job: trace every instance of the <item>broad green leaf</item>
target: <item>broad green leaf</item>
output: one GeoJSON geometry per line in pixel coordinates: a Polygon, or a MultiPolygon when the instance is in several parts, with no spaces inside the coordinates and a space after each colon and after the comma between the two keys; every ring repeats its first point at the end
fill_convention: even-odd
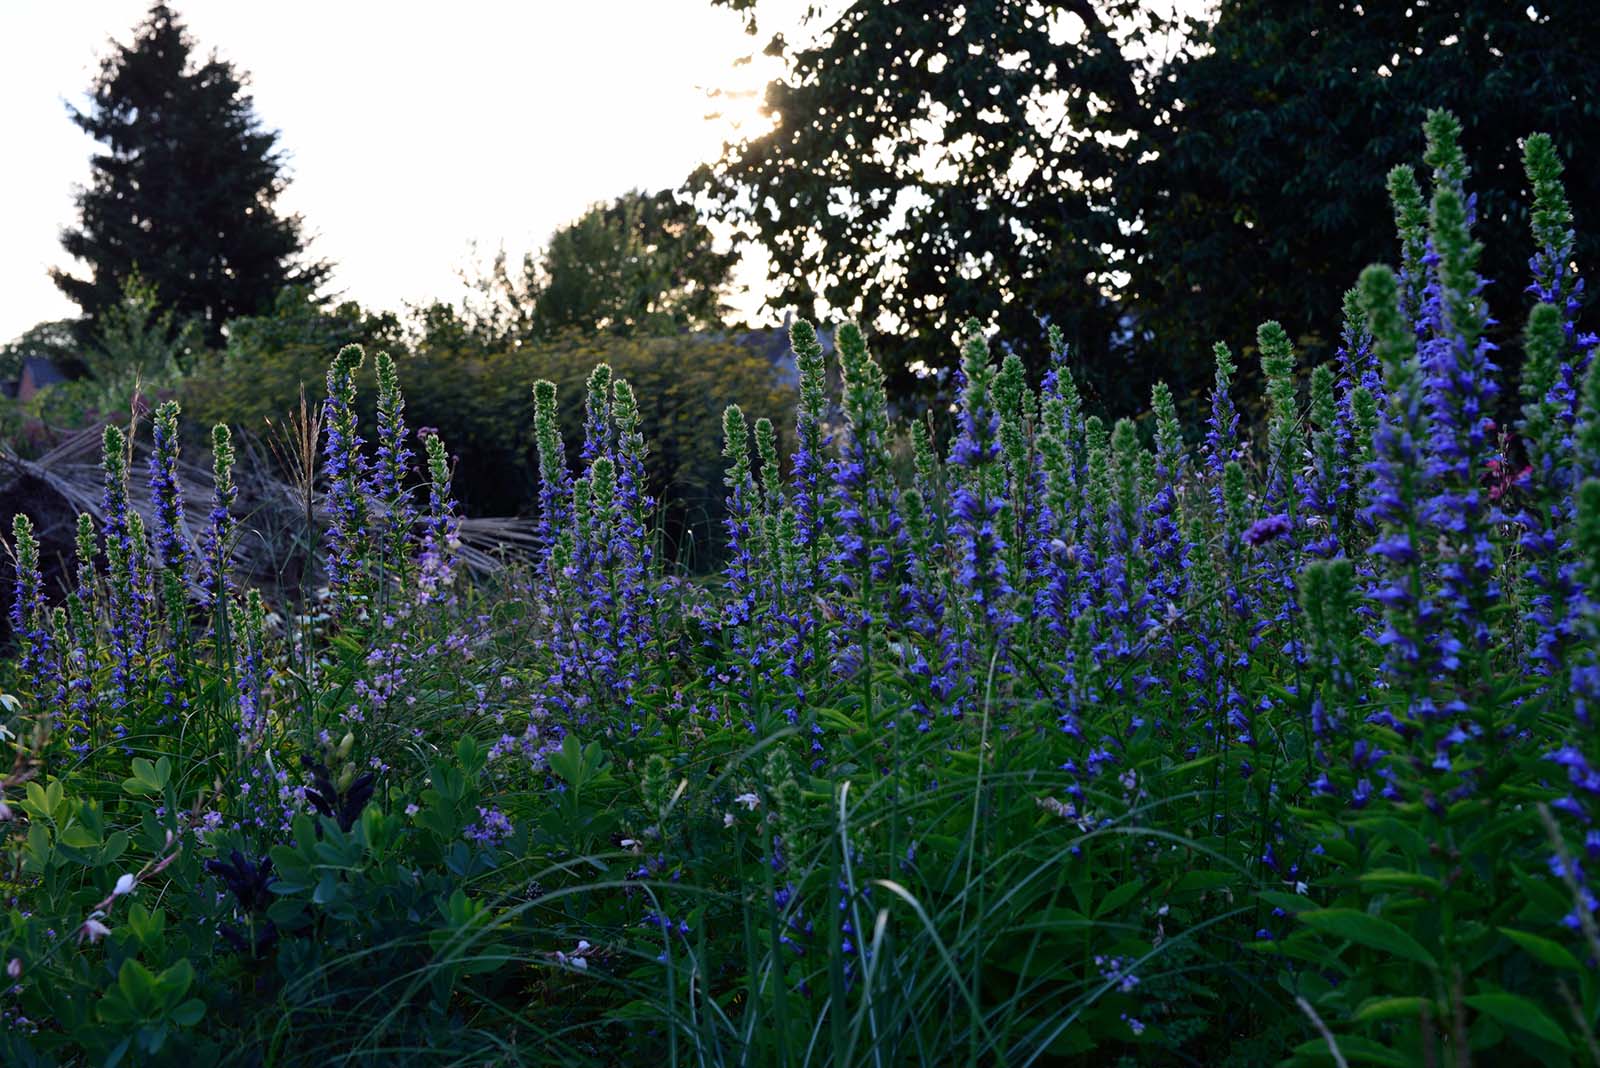
{"type": "Polygon", "coordinates": [[[1308,898],[1300,895],[1279,891],[1264,890],[1258,892],[1257,896],[1266,903],[1289,912],[1298,914],[1314,907],[1315,903],[1308,898]]]}
{"type": "Polygon", "coordinates": [[[1431,999],[1415,996],[1370,999],[1362,1003],[1352,1018],[1358,1022],[1370,1022],[1398,1018],[1417,1019],[1425,1007],[1433,1005],[1431,999]]]}
{"type": "Polygon", "coordinates": [[[1106,894],[1096,905],[1094,912],[1096,918],[1109,915],[1135,897],[1144,886],[1144,881],[1136,879],[1115,888],[1106,894]]]}
{"type": "Polygon", "coordinates": [[[1362,887],[1371,889],[1406,888],[1425,890],[1431,893],[1442,893],[1443,887],[1439,880],[1422,874],[1395,869],[1378,869],[1360,874],[1358,878],[1362,887]]]}
{"type": "MultiPolygon", "coordinates": [[[[1375,1041],[1354,1035],[1334,1035],[1334,1041],[1345,1060],[1350,1063],[1365,1063],[1381,1065],[1387,1068],[1415,1068],[1414,1064],[1401,1054],[1375,1041]]],[[[1301,1057],[1316,1058],[1322,1061],[1332,1062],[1332,1055],[1325,1040],[1319,1038],[1303,1042],[1294,1048],[1294,1053],[1301,1057]]]]}
{"type": "Polygon", "coordinates": [[[1391,922],[1355,909],[1335,908],[1300,912],[1299,919],[1314,930],[1416,962],[1435,969],[1436,963],[1432,955],[1410,935],[1391,922]]]}
{"type": "Polygon", "coordinates": [[[192,998],[177,1006],[170,1014],[170,1018],[181,1027],[191,1027],[198,1023],[205,1014],[206,1007],[203,1001],[197,998],[192,998]]]}
{"type": "Polygon", "coordinates": [[[1171,891],[1174,894],[1215,890],[1232,884],[1239,878],[1236,874],[1224,871],[1206,870],[1195,870],[1184,873],[1174,884],[1171,891]]]}
{"type": "Polygon", "coordinates": [[[1468,995],[1463,999],[1467,1005],[1506,1027],[1523,1031],[1567,1050],[1572,1049],[1570,1041],[1557,1025],[1538,1005],[1526,998],[1505,992],[1468,995]]]}
{"type": "Polygon", "coordinates": [[[1506,927],[1499,927],[1499,931],[1534,958],[1544,964],[1572,971],[1582,971],[1581,965],[1568,949],[1551,939],[1506,927]]]}

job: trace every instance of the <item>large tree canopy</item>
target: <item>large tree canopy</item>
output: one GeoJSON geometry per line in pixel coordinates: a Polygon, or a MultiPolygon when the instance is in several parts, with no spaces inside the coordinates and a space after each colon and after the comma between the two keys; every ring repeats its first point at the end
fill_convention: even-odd
{"type": "Polygon", "coordinates": [[[769,87],[766,103],[776,123],[770,133],[736,145],[695,180],[723,213],[769,250],[783,303],[815,316],[825,304],[894,331],[895,350],[881,352],[904,387],[910,360],[943,361],[958,323],[971,315],[997,318],[1003,337],[1037,351],[1042,347],[1046,315],[1101,367],[1109,365],[1118,312],[1109,299],[1121,244],[1112,188],[1145,121],[1148,68],[1132,59],[1131,43],[1169,28],[1137,3],[916,2],[857,0],[788,57],[789,76],[769,87]]]}
{"type": "Polygon", "coordinates": [[[201,62],[180,19],[163,4],[155,5],[129,45],[117,44],[101,65],[87,111],[72,109],[72,119],[105,148],[93,158],[91,181],[77,193],[78,223],[61,235],[66,252],[88,265],[86,278],[60,268],[51,273],[58,286],[81,307],[91,331],[105,311],[120,302],[125,281],[136,273],[154,288],[161,306],[172,311],[177,321],[198,320],[215,343],[229,318],[269,311],[280,288],[291,283],[318,285],[329,270],[326,265],[298,263],[304,250],[299,217],[278,215],[274,204],[286,185],[277,134],[262,128],[244,89],[245,76],[214,56],[201,62]]]}
{"type": "Polygon", "coordinates": [[[610,202],[595,205],[576,220],[554,231],[539,254],[527,253],[515,269],[501,252],[486,272],[467,281],[474,292],[466,308],[469,327],[486,345],[497,346],[573,333],[582,335],[661,336],[722,326],[726,288],[737,254],[716,249],[714,238],[692,202],[667,190],[651,193],[634,190],[610,202]]]}
{"type": "MultiPolygon", "coordinates": [[[[767,90],[773,130],[730,147],[691,183],[769,251],[782,305],[814,313],[820,303],[895,330],[882,346],[892,364],[921,359],[946,363],[954,324],[976,313],[1037,363],[1044,356],[1044,318],[1063,326],[1091,385],[1114,407],[1142,402],[1151,379],[1165,376],[1181,389],[1204,379],[1213,340],[1247,341],[1262,318],[1278,318],[1313,345],[1337,326],[1340,293],[1370,261],[1394,258],[1395,238],[1383,187],[1388,167],[1417,157],[1424,111],[1442,105],[1462,116],[1493,288],[1490,304],[1509,325],[1520,323],[1527,198],[1515,138],[1538,129],[1551,133],[1568,159],[1586,159],[1600,134],[1591,86],[1600,82],[1600,26],[1586,0],[1356,3],[1345,0],[1222,0],[1205,20],[1170,14],[1188,7],[1101,0],[980,0],[967,4],[857,0],[813,10],[798,47],[776,38],[768,49],[786,55],[788,73],[767,90]]],[[[1568,187],[1579,220],[1600,216],[1600,170],[1571,167],[1568,187]]],[[[717,0],[753,16],[757,0],[717,0]]],[[[1582,262],[1593,262],[1593,237],[1578,247],[1582,262]]]]}
{"type": "MultiPolygon", "coordinates": [[[[1173,120],[1151,127],[1145,141],[1153,160],[1124,178],[1122,211],[1143,221],[1126,299],[1168,353],[1192,365],[1203,361],[1214,331],[1242,333],[1271,317],[1306,337],[1326,339],[1336,330],[1340,295],[1368,262],[1397,260],[1397,239],[1383,178],[1391,166],[1417,158],[1426,110],[1444,106],[1460,118],[1477,210],[1475,234],[1484,245],[1483,274],[1493,282],[1485,293],[1504,333],[1520,333],[1526,320],[1530,199],[1518,139],[1539,130],[1550,134],[1567,160],[1587,161],[1600,149],[1600,105],[1590,88],[1600,83],[1600,25],[1588,0],[1548,0],[1534,4],[1460,0],[1411,4],[1312,0],[1228,0],[1202,36],[1208,48],[1175,62],[1156,102],[1173,120]]],[[[1568,167],[1564,180],[1579,223],[1576,261],[1593,268],[1600,241],[1600,168],[1568,167]]]]}

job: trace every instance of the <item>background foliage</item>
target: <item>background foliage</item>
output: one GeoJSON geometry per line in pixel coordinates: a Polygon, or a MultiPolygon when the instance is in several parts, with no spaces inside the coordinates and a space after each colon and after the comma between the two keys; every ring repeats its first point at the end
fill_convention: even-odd
{"type": "MultiPolygon", "coordinates": [[[[1386,255],[1390,222],[1386,202],[1369,177],[1417,154],[1424,111],[1444,105],[1463,117],[1465,145],[1478,161],[1477,204],[1492,279],[1514,278],[1532,251],[1524,239],[1526,188],[1508,131],[1548,131],[1571,162],[1591,156],[1598,107],[1583,87],[1600,75],[1600,32],[1582,0],[1513,4],[1482,0],[1424,4],[1223,0],[1201,16],[1176,18],[1176,7],[1105,0],[1035,3],[1006,0],[964,4],[857,0],[815,7],[802,35],[768,44],[788,60],[788,73],[767,92],[776,129],[734,146],[690,183],[709,194],[715,212],[767,247],[781,302],[809,314],[822,305],[862,315],[893,335],[882,351],[893,392],[907,395],[919,388],[907,365],[936,359],[965,317],[980,312],[1039,372],[1047,361],[1046,322],[1064,330],[1085,387],[1118,412],[1137,408],[1155,379],[1165,379],[1181,398],[1204,387],[1218,324],[1276,318],[1320,356],[1337,341],[1323,317],[1364,266],[1386,255]]],[[[1581,166],[1570,175],[1570,198],[1583,218],[1600,212],[1600,177],[1581,166]]],[[[1519,325],[1517,287],[1501,284],[1487,298],[1504,336],[1519,325]]],[[[718,0],[762,26],[757,0],[718,0]]],[[[1578,260],[1593,263],[1596,237],[1580,237],[1578,260]]]]}

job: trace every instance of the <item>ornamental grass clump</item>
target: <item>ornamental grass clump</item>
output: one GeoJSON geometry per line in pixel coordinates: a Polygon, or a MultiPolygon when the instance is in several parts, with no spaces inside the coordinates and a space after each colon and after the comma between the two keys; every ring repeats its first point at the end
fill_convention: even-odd
{"type": "Polygon", "coordinates": [[[1527,324],[1500,331],[1485,314],[1471,175],[1454,118],[1436,111],[1423,129],[1425,172],[1391,171],[1398,267],[1370,267],[1317,327],[1340,342],[1329,363],[1303,368],[1284,324],[1221,324],[1203,426],[1183,427],[1180,399],[1158,384],[1144,419],[1093,411],[1060,331],[1040,383],[973,320],[957,338],[951,407],[905,422],[893,414],[865,331],[840,324],[833,368],[811,323],[791,328],[800,388],[794,427],[724,409],[725,533],[716,574],[691,573],[667,555],[640,411],[653,402],[603,363],[588,375],[581,440],[562,440],[556,386],[530,382],[536,547],[502,574],[468,581],[447,443],[406,423],[402,365],[377,354],[377,420],[368,445],[357,422],[359,348],[333,356],[319,430],[305,440],[306,542],[318,550],[299,595],[270,599],[229,572],[252,518],[238,511],[231,434],[213,430],[210,514],[191,530],[176,475],[184,426],[175,404],[155,412],[149,524],[128,498],[131,427],[106,429],[102,507],[79,518],[71,588],[52,589],[30,519],[12,528],[14,653],[0,667],[0,723],[15,754],[0,778],[0,844],[9,920],[0,930],[0,1062],[17,1063],[764,1065],[1439,1064],[1600,1062],[1600,860],[1600,390],[1556,146],[1536,135],[1524,144],[1533,219],[1527,324]],[[1257,359],[1265,394],[1257,427],[1236,380],[1257,359]]]}

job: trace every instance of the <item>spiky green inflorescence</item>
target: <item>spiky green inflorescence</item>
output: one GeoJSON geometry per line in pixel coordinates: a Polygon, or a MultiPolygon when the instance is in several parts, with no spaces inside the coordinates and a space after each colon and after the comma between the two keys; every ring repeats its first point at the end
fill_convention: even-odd
{"type": "MultiPolygon", "coordinates": [[[[895,595],[891,576],[896,572],[896,490],[889,447],[890,431],[885,380],[879,363],[871,356],[865,335],[855,323],[843,323],[836,332],[842,383],[842,408],[846,427],[834,470],[834,495],[839,520],[834,561],[853,593],[852,622],[859,633],[865,662],[870,666],[881,631],[881,623],[895,595]]],[[[871,719],[873,702],[869,686],[864,698],[871,719]]]]}
{"type": "Polygon", "coordinates": [[[1351,683],[1354,677],[1352,660],[1360,632],[1361,618],[1355,567],[1348,557],[1314,561],[1303,570],[1301,578],[1300,605],[1305,617],[1309,651],[1330,678],[1342,686],[1351,683]]]}
{"type": "Polygon", "coordinates": [[[759,562],[759,534],[754,524],[758,520],[750,452],[750,437],[745,415],[738,405],[730,404],[723,411],[723,454],[726,464],[724,483],[728,490],[728,520],[732,557],[729,564],[730,576],[739,592],[746,596],[753,596],[759,562]]]}
{"type": "Polygon", "coordinates": [[[1568,299],[1573,296],[1576,278],[1565,259],[1570,256],[1574,240],[1572,228],[1573,219],[1562,179],[1564,167],[1552,139],[1544,133],[1534,133],[1527,138],[1524,147],[1524,168],[1533,192],[1531,211],[1531,226],[1536,252],[1534,260],[1535,286],[1541,300],[1554,304],[1566,314],[1568,299]]]}
{"type": "Polygon", "coordinates": [[[535,429],[535,437],[541,476],[549,485],[558,482],[565,469],[565,464],[557,419],[557,388],[553,382],[541,379],[535,382],[533,389],[535,429]]]}
{"type": "Polygon", "coordinates": [[[1430,232],[1439,262],[1438,271],[1443,293],[1445,314],[1457,337],[1456,344],[1471,353],[1485,329],[1487,308],[1479,292],[1477,265],[1483,246],[1471,237],[1464,184],[1469,171],[1459,145],[1460,124],[1449,112],[1438,109],[1429,112],[1425,126],[1428,147],[1424,159],[1434,170],[1435,185],[1430,216],[1430,232]]]}
{"type": "Polygon", "coordinates": [[[573,548],[569,522],[572,490],[558,421],[557,388],[553,382],[541,379],[534,383],[534,432],[539,478],[539,501],[538,536],[544,555],[545,567],[559,573],[571,559],[573,548]]]}
{"type": "Polygon", "coordinates": [[[1072,460],[1067,435],[1067,404],[1061,396],[1055,395],[1044,398],[1037,440],[1045,481],[1045,505],[1055,523],[1059,526],[1069,521],[1073,514],[1074,495],[1076,490],[1072,460]]]}
{"type": "Polygon", "coordinates": [[[779,465],[777,441],[775,427],[769,418],[762,416],[757,419],[754,428],[756,453],[759,463],[757,478],[760,502],[759,525],[759,543],[763,564],[773,580],[768,591],[774,597],[781,591],[785,548],[779,537],[779,529],[784,508],[783,489],[779,465]]]}
{"type": "Polygon", "coordinates": [[[630,383],[625,379],[618,377],[613,380],[611,412],[617,435],[617,450],[620,456],[627,457],[642,465],[647,454],[647,446],[641,430],[642,423],[635,393],[630,383]]]}
{"type": "Polygon", "coordinates": [[[31,517],[20,512],[13,515],[11,548],[17,579],[17,590],[14,610],[25,636],[30,632],[40,630],[43,625],[42,611],[44,606],[39,567],[39,550],[31,517]]]}
{"type": "Polygon", "coordinates": [[[885,380],[880,366],[871,356],[865,335],[855,323],[844,323],[838,330],[838,352],[843,383],[843,409],[851,434],[862,451],[862,458],[873,464],[887,464],[888,408],[885,380]]]}
{"type": "Polygon", "coordinates": [[[435,434],[426,434],[423,439],[426,458],[430,479],[434,486],[442,490],[447,488],[451,481],[447,453],[443,441],[435,434]]]}
{"type": "Polygon", "coordinates": [[[155,447],[150,464],[152,503],[156,526],[155,555],[162,612],[166,628],[162,686],[168,702],[187,708],[187,679],[184,669],[189,638],[189,620],[187,590],[187,570],[191,552],[185,530],[183,503],[177,472],[179,449],[179,404],[170,400],[159,405],[155,414],[153,439],[155,447]]]}
{"type": "Polygon", "coordinates": [[[934,448],[932,435],[926,423],[920,420],[912,422],[909,429],[914,473],[913,487],[918,491],[928,524],[928,549],[932,550],[945,544],[947,540],[947,517],[942,510],[930,507],[930,502],[942,499],[943,490],[942,463],[934,448]]]}
{"type": "MultiPolygon", "coordinates": [[[[1573,537],[1578,567],[1578,577],[1583,586],[1590,594],[1591,610],[1600,603],[1600,596],[1595,595],[1600,589],[1600,479],[1590,478],[1580,484],[1576,497],[1576,518],[1573,537]]],[[[1594,625],[1600,629],[1600,612],[1594,612],[1594,625]]]]}
{"type": "Polygon", "coordinates": [[[648,493],[646,464],[648,449],[641,429],[642,419],[633,388],[624,378],[614,378],[612,389],[612,416],[616,429],[616,450],[619,467],[619,483],[631,481],[624,506],[628,509],[630,517],[628,536],[634,539],[636,544],[632,551],[636,556],[638,580],[647,579],[656,572],[657,562],[650,530],[650,497],[648,493]]]}
{"type": "Polygon", "coordinates": [[[1020,514],[1025,506],[1024,499],[1029,476],[1028,447],[1025,425],[1025,400],[1029,392],[1024,363],[1014,351],[1004,358],[994,384],[995,403],[1000,416],[1000,439],[1008,480],[1008,505],[1014,514],[1020,514]]]}
{"type": "Polygon", "coordinates": [[[1331,366],[1323,364],[1314,368],[1311,376],[1309,413],[1314,428],[1311,440],[1311,450],[1319,505],[1326,519],[1333,523],[1342,538],[1347,526],[1344,503],[1339,494],[1340,447],[1335,373],[1331,366]]]}
{"type": "Polygon", "coordinates": [[[908,428],[913,460],[913,469],[919,489],[925,492],[933,485],[936,479],[939,461],[933,446],[932,437],[926,424],[921,421],[913,421],[908,428]]]}
{"type": "Polygon", "coordinates": [[[395,363],[387,352],[379,351],[374,359],[377,382],[378,449],[372,487],[383,509],[382,552],[385,567],[399,575],[402,583],[407,581],[411,565],[407,551],[407,540],[416,521],[415,507],[409,491],[405,488],[411,454],[406,444],[405,401],[395,363]]]}
{"type": "Polygon", "coordinates": [[[1297,408],[1293,349],[1287,334],[1277,321],[1267,321],[1258,328],[1257,335],[1266,387],[1268,410],[1268,508],[1283,510],[1293,522],[1296,512],[1294,478],[1303,450],[1297,408]]]}
{"type": "Polygon", "coordinates": [[[769,418],[763,416],[758,418],[754,426],[756,451],[760,466],[758,471],[762,508],[767,515],[775,518],[783,507],[783,485],[780,472],[775,426],[769,418]]]}
{"type": "Polygon", "coordinates": [[[615,462],[610,456],[598,456],[591,465],[587,481],[591,505],[592,525],[591,543],[594,547],[598,558],[605,561],[606,567],[610,568],[616,556],[612,549],[612,540],[616,534],[616,491],[617,487],[615,462]]]}
{"type": "Polygon", "coordinates": [[[728,463],[723,483],[732,491],[745,490],[751,483],[751,462],[749,448],[749,432],[742,408],[736,404],[730,404],[724,408],[723,419],[724,458],[728,463]]]}
{"type": "Polygon", "coordinates": [[[1242,545],[1242,535],[1251,522],[1251,506],[1246,473],[1242,464],[1235,460],[1229,460],[1224,467],[1222,492],[1224,507],[1224,542],[1230,554],[1237,553],[1242,545]]]}
{"type": "Polygon", "coordinates": [[[1414,362],[1415,338],[1400,310],[1398,281],[1393,271],[1384,265],[1372,265],[1362,272],[1358,286],[1362,307],[1367,316],[1376,349],[1385,369],[1385,381],[1390,386],[1391,406],[1396,403],[1397,385],[1416,385],[1418,372],[1414,362]]]}
{"type": "Polygon", "coordinates": [[[77,515],[75,537],[76,561],[76,586],[68,595],[69,615],[79,644],[86,650],[94,646],[94,613],[97,596],[98,578],[96,563],[99,554],[98,539],[93,519],[89,514],[81,512],[77,515]]]}
{"type": "Polygon", "coordinates": [[[800,540],[798,549],[806,563],[799,573],[801,583],[807,587],[822,580],[822,565],[829,553],[826,519],[831,507],[823,488],[825,461],[823,454],[823,425],[827,415],[826,368],[822,345],[812,324],[800,318],[790,328],[790,337],[799,377],[799,398],[795,418],[795,450],[791,467],[795,524],[800,540]]]}
{"type": "MultiPolygon", "coordinates": [[[[1156,441],[1159,453],[1180,459],[1183,447],[1182,430],[1170,387],[1163,381],[1159,381],[1152,386],[1151,403],[1156,429],[1156,441]]],[[[1173,471],[1172,476],[1176,479],[1178,473],[1173,471]]]]}
{"type": "Polygon", "coordinates": [[[1165,382],[1156,382],[1152,388],[1151,407],[1155,422],[1155,452],[1151,457],[1156,469],[1153,473],[1156,484],[1149,495],[1152,501],[1164,486],[1170,488],[1172,496],[1170,504],[1172,522],[1178,529],[1182,527],[1181,496],[1180,489],[1186,478],[1187,465],[1182,430],[1171,390],[1165,382]]]}
{"type": "Polygon", "coordinates": [[[1187,537],[1191,550],[1189,558],[1188,583],[1189,604],[1193,611],[1204,614],[1213,611],[1220,593],[1215,562],[1208,540],[1210,528],[1205,514],[1193,514],[1188,518],[1187,537]]]}
{"type": "Polygon", "coordinates": [[[807,813],[802,788],[798,780],[792,758],[786,748],[774,747],[768,755],[763,771],[764,783],[771,798],[778,831],[786,854],[796,857],[804,844],[807,813]]]}
{"type": "Polygon", "coordinates": [[[1347,335],[1354,339],[1358,345],[1371,340],[1369,326],[1362,308],[1359,287],[1353,286],[1343,292],[1341,300],[1342,330],[1347,335]]]}
{"type": "Polygon", "coordinates": [[[1413,168],[1408,165],[1397,165],[1388,172],[1387,183],[1396,229],[1400,237],[1402,273],[1404,277],[1403,312],[1406,323],[1415,323],[1420,316],[1427,280],[1425,261],[1427,250],[1428,210],[1413,168]]]}
{"type": "Polygon", "coordinates": [[[1326,454],[1330,460],[1337,460],[1337,451],[1334,431],[1337,418],[1337,404],[1335,374],[1330,365],[1322,364],[1313,369],[1310,382],[1309,411],[1314,428],[1312,449],[1313,455],[1321,458],[1326,454]]]}
{"type": "Polygon", "coordinates": [[[1573,220],[1562,180],[1564,168],[1551,137],[1543,133],[1534,133],[1526,139],[1524,147],[1524,165],[1533,193],[1531,220],[1533,235],[1537,245],[1549,247],[1559,244],[1571,226],[1573,220]]]}
{"type": "Polygon", "coordinates": [[[138,617],[138,603],[136,599],[136,558],[132,522],[137,514],[131,512],[128,496],[127,442],[121,430],[109,424],[102,434],[102,466],[104,478],[103,512],[105,516],[105,551],[108,565],[113,629],[120,635],[116,642],[124,654],[138,643],[136,636],[142,622],[138,617]]]}
{"type": "Polygon", "coordinates": [[[213,476],[214,486],[220,494],[226,494],[230,499],[234,491],[233,469],[237,459],[229,427],[224,424],[217,424],[212,429],[213,476]]]}
{"type": "Polygon", "coordinates": [[[372,535],[366,489],[366,461],[358,431],[355,404],[357,393],[356,375],[366,360],[362,346],[351,344],[341,348],[327,370],[327,391],[324,407],[324,445],[323,470],[329,482],[327,498],[328,523],[324,564],[327,571],[335,616],[349,612],[372,592],[372,535]]]}
{"type": "Polygon", "coordinates": [[[1053,323],[1049,329],[1050,349],[1054,356],[1054,370],[1056,377],[1055,393],[1059,396],[1064,407],[1065,442],[1074,467],[1082,461],[1083,404],[1081,395],[1066,359],[1066,345],[1061,330],[1053,323]]]}
{"type": "Polygon", "coordinates": [[[1528,445],[1530,461],[1538,475],[1538,484],[1548,493],[1560,493],[1551,475],[1567,461],[1562,439],[1567,431],[1562,419],[1566,408],[1552,393],[1559,379],[1565,344],[1564,324],[1561,309],[1552,304],[1540,303],[1531,310],[1525,334],[1525,359],[1520,387],[1522,398],[1522,433],[1528,445]]]}
{"type": "Polygon", "coordinates": [[[804,319],[798,319],[793,325],[790,332],[791,344],[795,352],[800,385],[799,394],[800,398],[799,409],[805,415],[819,421],[826,415],[826,371],[823,347],[812,324],[804,319]]]}
{"type": "Polygon", "coordinates": [[[1105,539],[1111,516],[1113,499],[1110,469],[1109,438],[1103,420],[1098,416],[1090,415],[1085,422],[1086,454],[1086,486],[1087,500],[1090,510],[1090,523],[1096,558],[1100,559],[1103,555],[1105,539]]]}
{"type": "Polygon", "coordinates": [[[1352,460],[1353,469],[1363,471],[1372,460],[1372,438],[1379,421],[1379,408],[1376,396],[1364,386],[1356,386],[1350,393],[1352,420],[1355,430],[1355,448],[1352,460]]]}
{"type": "MultiPolygon", "coordinates": [[[[403,426],[405,403],[395,362],[387,352],[379,351],[375,358],[375,370],[378,387],[377,408],[380,426],[403,426]]],[[[401,455],[394,451],[388,451],[380,459],[386,474],[386,481],[393,489],[402,485],[406,475],[401,455]]]]}
{"type": "Polygon", "coordinates": [[[613,427],[611,412],[611,385],[613,373],[609,364],[602,362],[595,365],[587,378],[586,387],[584,437],[580,459],[583,464],[610,450],[613,427]]]}
{"type": "Polygon", "coordinates": [[[672,801],[673,785],[673,774],[671,766],[664,755],[658,752],[651,754],[646,758],[640,779],[640,793],[648,811],[659,823],[664,817],[672,801]]]}
{"type": "Polygon", "coordinates": [[[1231,387],[1232,376],[1237,372],[1237,366],[1233,360],[1229,346],[1224,342],[1215,342],[1213,347],[1214,367],[1214,384],[1219,390],[1226,391],[1231,387]]]}
{"type": "Polygon", "coordinates": [[[1143,453],[1136,425],[1131,419],[1122,418],[1115,423],[1111,436],[1111,451],[1114,479],[1115,504],[1125,536],[1131,543],[1141,526],[1143,471],[1143,453]]]}
{"type": "Polygon", "coordinates": [[[1580,478],[1600,477],[1600,360],[1594,360],[1591,364],[1583,380],[1577,415],[1577,428],[1575,436],[1575,466],[1580,478]]]}
{"type": "Polygon", "coordinates": [[[571,539],[567,550],[574,565],[587,567],[593,551],[593,517],[591,483],[588,474],[574,481],[572,493],[572,505],[573,515],[571,539]]]}

